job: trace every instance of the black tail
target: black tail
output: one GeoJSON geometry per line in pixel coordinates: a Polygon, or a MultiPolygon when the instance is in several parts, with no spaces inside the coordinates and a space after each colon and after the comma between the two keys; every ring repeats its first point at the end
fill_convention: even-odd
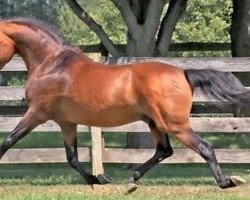
{"type": "Polygon", "coordinates": [[[198,88],[204,95],[210,99],[219,100],[219,106],[224,107],[229,104],[246,104],[250,103],[250,90],[247,90],[238,79],[232,73],[228,72],[224,72],[216,70],[210,69],[197,69],[199,70],[192,69],[188,69],[184,72],[189,83],[193,89],[198,88]]]}

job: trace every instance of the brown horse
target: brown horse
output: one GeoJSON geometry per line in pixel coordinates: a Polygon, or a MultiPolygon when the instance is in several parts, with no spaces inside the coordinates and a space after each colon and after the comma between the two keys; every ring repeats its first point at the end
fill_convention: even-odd
{"type": "Polygon", "coordinates": [[[104,184],[110,182],[109,178],[102,174],[95,176],[80,167],[78,160],[76,130],[77,124],[103,127],[116,126],[140,120],[147,123],[156,142],[156,151],[153,157],[135,170],[128,184],[128,192],[134,191],[140,178],[149,170],[165,158],[169,157],[174,154],[167,135],[172,135],[185,145],[195,151],[206,160],[220,188],[233,187],[244,180],[236,177],[225,178],[218,165],[212,145],[198,137],[191,127],[189,116],[192,104],[192,96],[194,88],[199,88],[206,95],[218,99],[223,103],[250,103],[250,94],[233,74],[208,69],[204,70],[186,70],[166,64],[150,62],[134,64],[118,67],[114,65],[108,66],[93,61],[84,55],[80,50],[64,45],[61,39],[45,26],[33,21],[25,19],[13,19],[0,22],[0,70],[10,60],[15,53],[19,54],[23,59],[27,67],[28,73],[26,96],[29,107],[22,119],[0,146],[0,158],[19,140],[29,133],[34,128],[48,120],[54,120],[61,128],[66,150],[67,159],[70,165],[79,172],[88,184],[104,184]]]}

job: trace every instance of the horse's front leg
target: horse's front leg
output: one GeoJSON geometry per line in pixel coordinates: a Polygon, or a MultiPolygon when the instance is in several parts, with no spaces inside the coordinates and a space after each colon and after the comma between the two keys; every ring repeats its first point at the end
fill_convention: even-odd
{"type": "Polygon", "coordinates": [[[4,154],[18,141],[29,133],[29,132],[42,123],[43,123],[46,121],[42,119],[44,118],[39,117],[39,115],[29,109],[25,114],[21,120],[15,128],[5,139],[2,143],[0,147],[0,160],[4,154]]]}
{"type": "Polygon", "coordinates": [[[93,175],[80,166],[79,159],[78,161],[77,144],[77,125],[73,124],[67,124],[69,123],[65,124],[60,124],[60,126],[62,131],[65,147],[66,153],[66,157],[68,162],[70,166],[76,170],[85,180],[88,184],[106,184],[111,182],[110,178],[109,178],[103,174],[100,174],[96,176],[93,175]]]}

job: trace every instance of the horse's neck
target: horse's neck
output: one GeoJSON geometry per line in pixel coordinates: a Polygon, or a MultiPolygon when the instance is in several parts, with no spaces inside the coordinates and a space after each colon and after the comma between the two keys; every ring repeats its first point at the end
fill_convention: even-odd
{"type": "Polygon", "coordinates": [[[43,31],[37,32],[34,30],[30,29],[26,27],[17,27],[20,29],[15,29],[15,25],[12,26],[14,27],[9,26],[1,27],[1,31],[10,37],[15,43],[16,53],[20,55],[23,59],[27,67],[28,72],[31,73],[36,68],[40,65],[46,60],[48,56],[52,56],[57,54],[61,51],[63,47],[62,43],[55,40],[47,35],[43,31]]]}
{"type": "Polygon", "coordinates": [[[18,50],[18,52],[17,52],[23,59],[27,67],[28,72],[31,73],[38,67],[44,63],[50,57],[56,56],[56,55],[60,53],[60,51],[64,48],[60,45],[56,44],[53,45],[53,42],[50,46],[50,44],[41,45],[41,43],[37,43],[39,44],[33,44],[33,48],[30,44],[30,48],[25,48],[25,46],[21,46],[17,48],[18,50]]]}
{"type": "Polygon", "coordinates": [[[55,56],[60,53],[60,52],[63,48],[63,46],[58,44],[53,41],[49,41],[39,42],[43,39],[42,38],[38,38],[33,41],[25,40],[23,40],[27,43],[17,44],[18,53],[23,59],[26,65],[29,72],[30,74],[36,68],[42,64],[49,57],[55,56]]]}

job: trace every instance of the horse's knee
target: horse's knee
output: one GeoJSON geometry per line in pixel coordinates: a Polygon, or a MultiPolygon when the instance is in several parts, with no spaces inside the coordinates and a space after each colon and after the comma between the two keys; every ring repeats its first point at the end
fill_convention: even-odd
{"type": "Polygon", "coordinates": [[[74,156],[67,155],[67,160],[69,164],[72,168],[76,169],[78,165],[78,159],[74,156]]]}

